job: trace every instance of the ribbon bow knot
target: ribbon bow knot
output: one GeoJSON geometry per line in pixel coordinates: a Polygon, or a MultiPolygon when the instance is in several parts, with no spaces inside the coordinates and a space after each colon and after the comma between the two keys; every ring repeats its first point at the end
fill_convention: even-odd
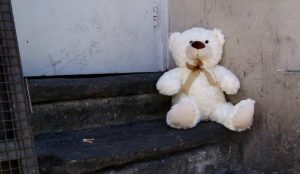
{"type": "Polygon", "coordinates": [[[203,62],[201,60],[197,59],[195,62],[195,65],[192,65],[187,62],[186,65],[187,68],[191,71],[188,76],[183,85],[182,90],[184,94],[188,95],[190,89],[192,85],[196,79],[200,74],[202,72],[203,72],[210,85],[215,87],[219,87],[219,83],[216,81],[214,79],[211,75],[203,66],[203,62]]]}

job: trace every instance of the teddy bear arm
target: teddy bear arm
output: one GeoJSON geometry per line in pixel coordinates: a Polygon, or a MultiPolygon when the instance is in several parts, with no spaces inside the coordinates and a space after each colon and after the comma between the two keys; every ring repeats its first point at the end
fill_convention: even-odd
{"type": "Polygon", "coordinates": [[[222,66],[219,66],[218,64],[214,70],[216,78],[219,83],[222,90],[227,94],[236,94],[238,91],[240,87],[240,83],[238,78],[229,70],[222,66]]]}
{"type": "Polygon", "coordinates": [[[179,73],[177,69],[173,69],[163,74],[159,79],[156,85],[156,87],[160,94],[171,96],[177,94],[180,90],[181,86],[181,82],[179,73]]]}

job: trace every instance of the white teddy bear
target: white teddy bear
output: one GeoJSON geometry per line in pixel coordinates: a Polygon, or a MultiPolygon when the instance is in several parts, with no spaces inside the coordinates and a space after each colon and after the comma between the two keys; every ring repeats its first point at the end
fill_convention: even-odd
{"type": "Polygon", "coordinates": [[[235,105],[226,102],[224,94],[236,94],[240,87],[240,83],[237,77],[229,70],[217,64],[221,59],[223,51],[223,46],[225,42],[223,33],[218,29],[210,30],[199,28],[193,28],[181,33],[172,33],[169,39],[169,48],[174,58],[175,62],[178,67],[167,72],[159,79],[156,85],[159,92],[164,95],[173,96],[172,100],[173,106],[167,114],[166,122],[171,127],[180,129],[193,128],[200,120],[208,120],[215,121],[234,131],[242,131],[251,127],[253,118],[255,101],[251,99],[243,100],[235,105]]]}

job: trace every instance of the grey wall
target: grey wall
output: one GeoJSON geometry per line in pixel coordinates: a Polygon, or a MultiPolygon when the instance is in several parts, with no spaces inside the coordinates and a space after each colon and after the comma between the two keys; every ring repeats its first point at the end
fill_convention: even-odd
{"type": "Polygon", "coordinates": [[[247,97],[252,97],[257,101],[254,125],[251,131],[247,133],[243,138],[243,159],[242,163],[251,168],[264,171],[268,173],[272,171],[281,171],[285,172],[288,170],[292,172],[300,171],[300,153],[299,149],[300,143],[299,136],[300,138],[300,73],[287,73],[275,71],[278,69],[296,69],[300,70],[300,57],[298,57],[300,50],[298,46],[300,42],[300,22],[299,18],[300,14],[300,0],[294,0],[214,0],[169,0],[169,28],[170,32],[177,31],[183,31],[193,26],[200,26],[210,28],[216,27],[221,28],[226,36],[226,40],[224,57],[221,63],[229,68],[240,78],[242,86],[239,94],[230,98],[234,103],[247,97]]]}

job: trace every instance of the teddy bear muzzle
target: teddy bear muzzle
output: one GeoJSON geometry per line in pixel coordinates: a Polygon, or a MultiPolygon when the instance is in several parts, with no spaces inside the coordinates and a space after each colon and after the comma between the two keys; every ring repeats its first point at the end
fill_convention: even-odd
{"type": "Polygon", "coordinates": [[[212,55],[212,51],[210,47],[205,45],[203,42],[197,41],[193,41],[193,43],[190,43],[188,47],[186,49],[185,54],[186,52],[186,57],[193,60],[197,59],[201,59],[202,60],[206,59],[212,55]],[[202,45],[203,43],[204,45],[204,46],[202,45]]]}

